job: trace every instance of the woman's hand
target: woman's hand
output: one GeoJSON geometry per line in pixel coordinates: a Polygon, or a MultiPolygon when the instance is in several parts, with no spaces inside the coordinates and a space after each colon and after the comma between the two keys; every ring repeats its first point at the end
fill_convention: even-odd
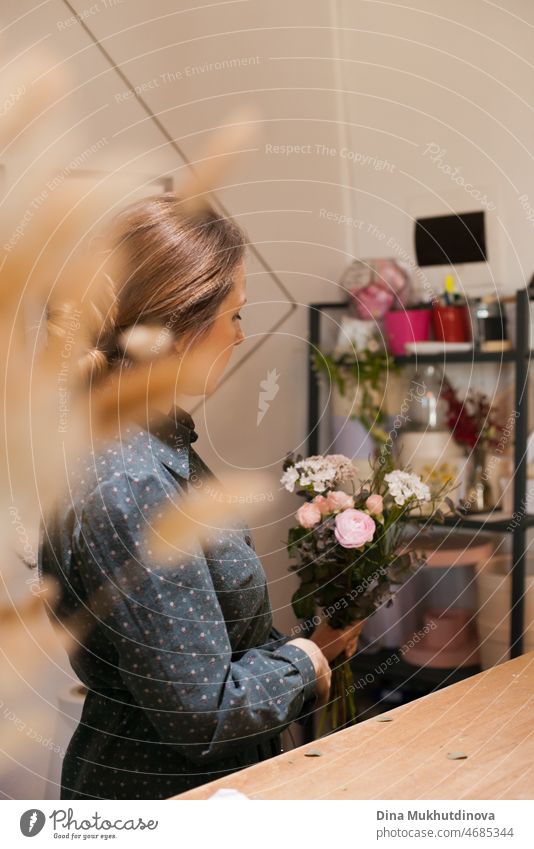
{"type": "Polygon", "coordinates": [[[322,621],[317,627],[309,639],[317,645],[328,660],[331,661],[344,652],[345,658],[350,658],[354,653],[356,649],[359,635],[364,623],[359,621],[345,628],[337,629],[331,628],[326,621],[322,621]]]}
{"type": "Polygon", "coordinates": [[[331,671],[328,660],[319,647],[314,641],[304,638],[296,638],[287,642],[287,645],[294,645],[300,648],[306,652],[313,663],[317,679],[316,691],[318,696],[318,702],[317,706],[321,706],[327,703],[330,691],[331,677],[331,671]]]}

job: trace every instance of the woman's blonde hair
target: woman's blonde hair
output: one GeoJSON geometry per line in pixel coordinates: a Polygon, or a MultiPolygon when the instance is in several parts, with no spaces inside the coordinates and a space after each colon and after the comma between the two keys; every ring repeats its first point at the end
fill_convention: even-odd
{"type": "MultiPolygon", "coordinates": [[[[119,279],[114,281],[113,305],[100,318],[98,335],[79,364],[82,374],[92,381],[97,380],[119,365],[131,364],[121,345],[121,336],[127,330],[141,324],[162,326],[177,340],[186,343],[192,338],[197,341],[211,328],[221,304],[233,287],[236,269],[243,259],[247,238],[245,232],[231,220],[218,214],[210,204],[193,214],[188,212],[183,199],[171,192],[139,200],[126,207],[112,220],[108,243],[112,254],[118,261],[119,279]]],[[[49,332],[61,323],[61,316],[50,310],[48,318],[49,332]]]]}

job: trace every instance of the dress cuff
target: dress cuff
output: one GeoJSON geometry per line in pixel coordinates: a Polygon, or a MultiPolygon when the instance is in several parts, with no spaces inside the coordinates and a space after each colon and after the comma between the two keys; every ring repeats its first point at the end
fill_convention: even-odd
{"type": "Polygon", "coordinates": [[[303,681],[303,689],[304,701],[311,698],[315,695],[316,689],[317,679],[313,663],[308,654],[298,646],[290,645],[286,643],[275,650],[274,656],[287,660],[295,666],[300,673],[303,681]]]}

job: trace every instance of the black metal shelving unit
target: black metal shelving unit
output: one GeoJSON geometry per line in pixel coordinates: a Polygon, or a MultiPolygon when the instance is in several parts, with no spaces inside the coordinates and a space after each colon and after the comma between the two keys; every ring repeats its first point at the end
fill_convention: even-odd
{"type": "MultiPolygon", "coordinates": [[[[525,514],[527,471],[528,408],[528,383],[529,365],[532,354],[530,347],[530,298],[527,290],[521,289],[516,292],[516,340],[515,349],[502,352],[484,352],[474,348],[470,351],[439,354],[416,354],[393,358],[401,365],[418,365],[426,363],[445,365],[455,363],[509,363],[514,365],[515,379],[515,410],[517,414],[515,424],[513,507],[514,528],[510,527],[512,517],[499,515],[499,509],[481,519],[474,516],[446,520],[447,526],[512,534],[511,603],[510,657],[517,657],[523,652],[526,535],[529,527],[534,527],[534,515],[525,514]]],[[[321,343],[321,318],[327,310],[347,310],[347,302],[313,303],[309,305],[309,337],[310,353],[308,383],[308,455],[319,454],[320,398],[319,378],[312,367],[311,354],[321,343]]],[[[367,655],[359,651],[353,658],[354,674],[364,674],[369,663],[374,666],[377,661],[377,655],[367,655]]],[[[435,670],[438,674],[432,678],[431,689],[450,684],[456,679],[455,670],[435,670]]],[[[477,666],[462,671],[462,678],[468,670],[472,674],[480,670],[477,666]]],[[[412,674],[416,668],[409,666],[412,674]]]]}

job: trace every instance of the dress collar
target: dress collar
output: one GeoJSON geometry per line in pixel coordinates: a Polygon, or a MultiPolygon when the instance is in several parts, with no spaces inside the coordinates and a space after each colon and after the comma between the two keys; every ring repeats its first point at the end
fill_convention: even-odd
{"type": "Polygon", "coordinates": [[[160,461],[178,475],[189,480],[191,471],[189,458],[190,444],[198,439],[194,421],[189,413],[179,406],[175,405],[167,416],[160,414],[152,416],[136,416],[135,422],[139,429],[137,437],[150,452],[153,458],[160,461]]]}

